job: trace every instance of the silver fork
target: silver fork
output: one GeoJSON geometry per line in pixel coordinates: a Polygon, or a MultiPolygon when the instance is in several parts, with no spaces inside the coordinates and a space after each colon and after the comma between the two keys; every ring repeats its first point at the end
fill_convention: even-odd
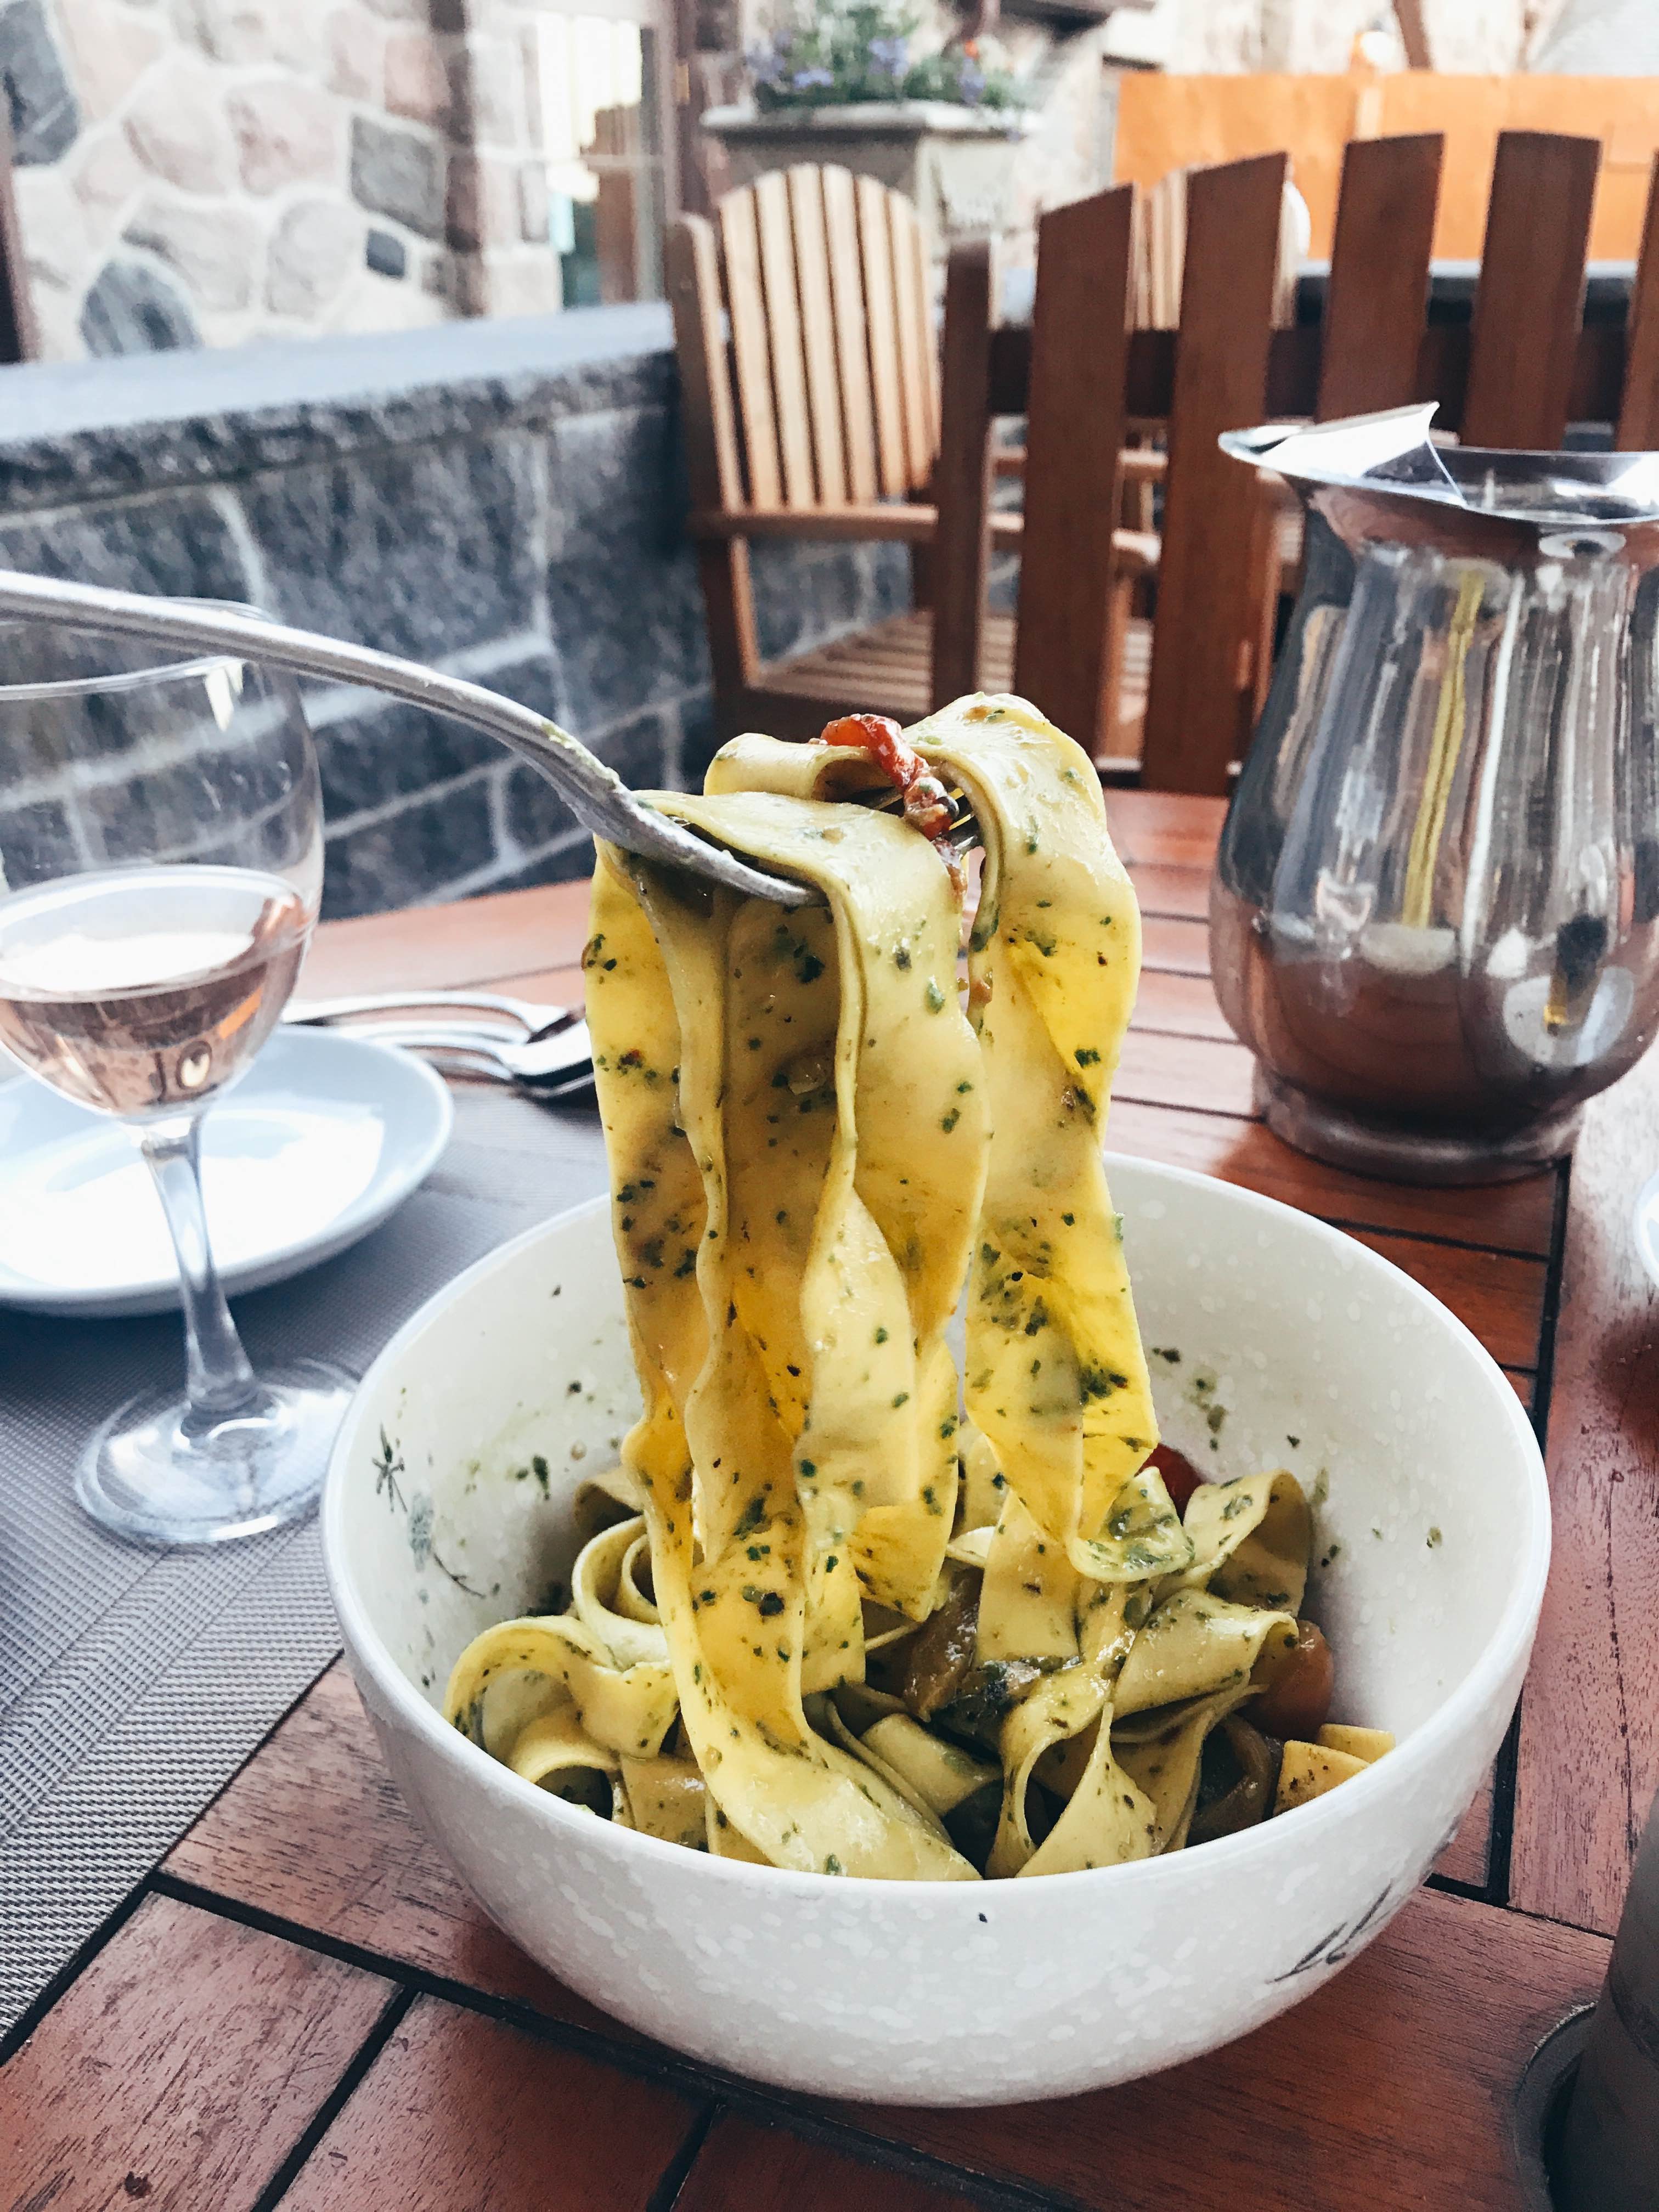
{"type": "Polygon", "coordinates": [[[578,1019],[546,1035],[526,1040],[510,1040],[491,1032],[468,1030],[459,1025],[375,1024],[347,1031],[375,1042],[417,1051],[442,1071],[508,1081],[532,1093],[551,1096],[579,1087],[592,1074],[592,1046],[586,1022],[578,1019]]]}
{"type": "Polygon", "coordinates": [[[0,570],[0,617],[49,621],[73,629],[137,636],[191,652],[223,653],[305,675],[373,688],[494,735],[556,787],[577,818],[593,833],[647,860],[678,866],[745,895],[795,908],[817,896],[810,887],[757,868],[648,805],[574,738],[533,710],[461,678],[362,646],[285,626],[216,605],[125,592],[14,571],[0,570]]]}
{"type": "MultiPolygon", "coordinates": [[[[0,617],[50,621],[74,629],[137,636],[193,652],[225,653],[305,675],[372,688],[480,729],[522,757],[557,789],[575,816],[592,833],[647,860],[682,868],[736,891],[794,908],[818,900],[816,888],[757,867],[650,805],[568,732],[532,709],[462,678],[365,647],[276,623],[216,605],[125,592],[0,568],[0,617]]],[[[972,811],[957,793],[950,840],[959,854],[977,841],[972,811]]],[[[902,804],[896,793],[876,801],[885,811],[902,804]]]]}
{"type": "Polygon", "coordinates": [[[358,1018],[440,1012],[465,1018],[478,1014],[500,1016],[516,1026],[508,1039],[524,1043],[564,1027],[579,1018],[573,1009],[548,1003],[538,1003],[488,990],[461,987],[453,990],[413,988],[317,1000],[300,1000],[290,1004],[283,1015],[283,1022],[297,1026],[356,1024],[358,1018]]]}

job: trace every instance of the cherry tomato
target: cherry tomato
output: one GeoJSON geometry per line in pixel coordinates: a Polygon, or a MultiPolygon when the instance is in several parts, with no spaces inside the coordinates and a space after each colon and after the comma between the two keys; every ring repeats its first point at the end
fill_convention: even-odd
{"type": "Polygon", "coordinates": [[[863,749],[902,793],[904,820],[932,841],[939,841],[951,826],[953,814],[945,787],[929,771],[926,763],[904,738],[898,724],[890,717],[872,714],[854,714],[830,721],[814,743],[863,749]]]}
{"type": "Polygon", "coordinates": [[[853,714],[828,722],[817,743],[864,749],[901,789],[906,788],[925,769],[922,762],[903,737],[899,724],[890,717],[872,714],[853,714]]]}
{"type": "Polygon", "coordinates": [[[1293,1641],[1273,1630],[1257,1667],[1263,1686],[1249,1706],[1249,1718],[1257,1729],[1278,1739],[1312,1742],[1328,1717],[1334,1687],[1334,1662],[1330,1649],[1319,1628],[1310,1621],[1299,1620],[1293,1641]]]}
{"type": "Polygon", "coordinates": [[[1183,1517],[1188,1500],[1205,1479],[1184,1455],[1168,1444],[1161,1443],[1151,1454],[1148,1463],[1160,1474],[1172,1501],[1183,1517]]]}

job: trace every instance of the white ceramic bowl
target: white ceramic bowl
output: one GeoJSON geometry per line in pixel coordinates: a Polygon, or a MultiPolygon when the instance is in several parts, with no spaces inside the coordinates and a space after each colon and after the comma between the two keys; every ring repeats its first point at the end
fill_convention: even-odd
{"type": "Polygon", "coordinates": [[[1470,1334],[1419,1286],[1362,1245],[1290,1208],[1186,1171],[1111,1162],[1147,1345],[1181,1357],[1152,1360],[1166,1436],[1222,1475],[1289,1463],[1322,1502],[1310,1601],[1337,1653],[1337,1717],[1395,1730],[1398,1750],[1329,1796],[1255,1830],[1163,1859],[1029,1881],[912,1885],[803,1875],[712,1858],[612,1826],[522,1782],[444,1723],[439,1707],[451,1662],[477,1628],[528,1608],[571,1558],[568,1502],[580,1475],[606,1463],[637,1404],[605,1206],[598,1204],[518,1238],[459,1278],[399,1332],[362,1383],[336,1449],[322,1511],[325,1555],[350,1662],[393,1773],[419,1820],[496,1923],[562,1981],[637,2028],[708,2062],[793,2088],[890,2101],[969,2105],[1066,2094],[1136,2076],[1211,2050],[1304,1997],[1384,1926],[1446,1842],[1498,1747],[1527,1665],[1548,1565],[1548,1502],[1537,1443],[1509,1382],[1470,1334]],[[1216,1449],[1200,1407],[1225,1407],[1216,1449]]]}

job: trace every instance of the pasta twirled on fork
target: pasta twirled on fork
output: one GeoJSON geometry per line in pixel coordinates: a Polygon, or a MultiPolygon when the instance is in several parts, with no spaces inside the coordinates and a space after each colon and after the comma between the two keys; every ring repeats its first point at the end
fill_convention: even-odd
{"type": "Polygon", "coordinates": [[[659,794],[659,805],[768,866],[814,884],[823,903],[785,912],[601,849],[585,968],[628,1316],[646,1407],[608,1486],[615,1520],[581,1552],[568,1612],[489,1629],[463,1654],[448,1691],[450,1717],[521,1774],[653,1834],[803,1872],[948,1880],[1068,1871],[1143,1857],[1189,1839],[1205,1771],[1247,1819],[1267,1810],[1266,1747],[1238,1710],[1294,1663],[1311,1534],[1308,1504],[1288,1474],[1200,1486],[1182,1516],[1152,1458],[1158,1433],[1121,1243],[1100,1155],[1110,1090],[1139,977],[1139,915],[1085,756],[1021,700],[966,699],[908,733],[919,762],[966,793],[985,857],[962,1001],[957,885],[916,806],[902,819],[857,801],[884,774],[866,747],[739,738],[715,757],[702,795],[659,794]],[[960,1376],[947,1334],[966,1286],[965,1355],[960,1376]]]}

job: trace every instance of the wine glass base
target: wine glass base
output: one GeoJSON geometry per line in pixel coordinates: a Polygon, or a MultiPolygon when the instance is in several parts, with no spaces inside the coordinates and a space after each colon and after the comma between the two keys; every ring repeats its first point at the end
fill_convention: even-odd
{"type": "Polygon", "coordinates": [[[315,1507],[334,1440],[357,1379],[331,1363],[304,1358],[261,1371],[258,1398],[251,1409],[205,1425],[190,1418],[188,1402],[169,1391],[147,1391],[119,1407],[89,1439],[76,1471],[76,1496],[90,1516],[120,1536],[149,1546],[209,1545],[261,1534],[304,1517],[315,1507]]]}

